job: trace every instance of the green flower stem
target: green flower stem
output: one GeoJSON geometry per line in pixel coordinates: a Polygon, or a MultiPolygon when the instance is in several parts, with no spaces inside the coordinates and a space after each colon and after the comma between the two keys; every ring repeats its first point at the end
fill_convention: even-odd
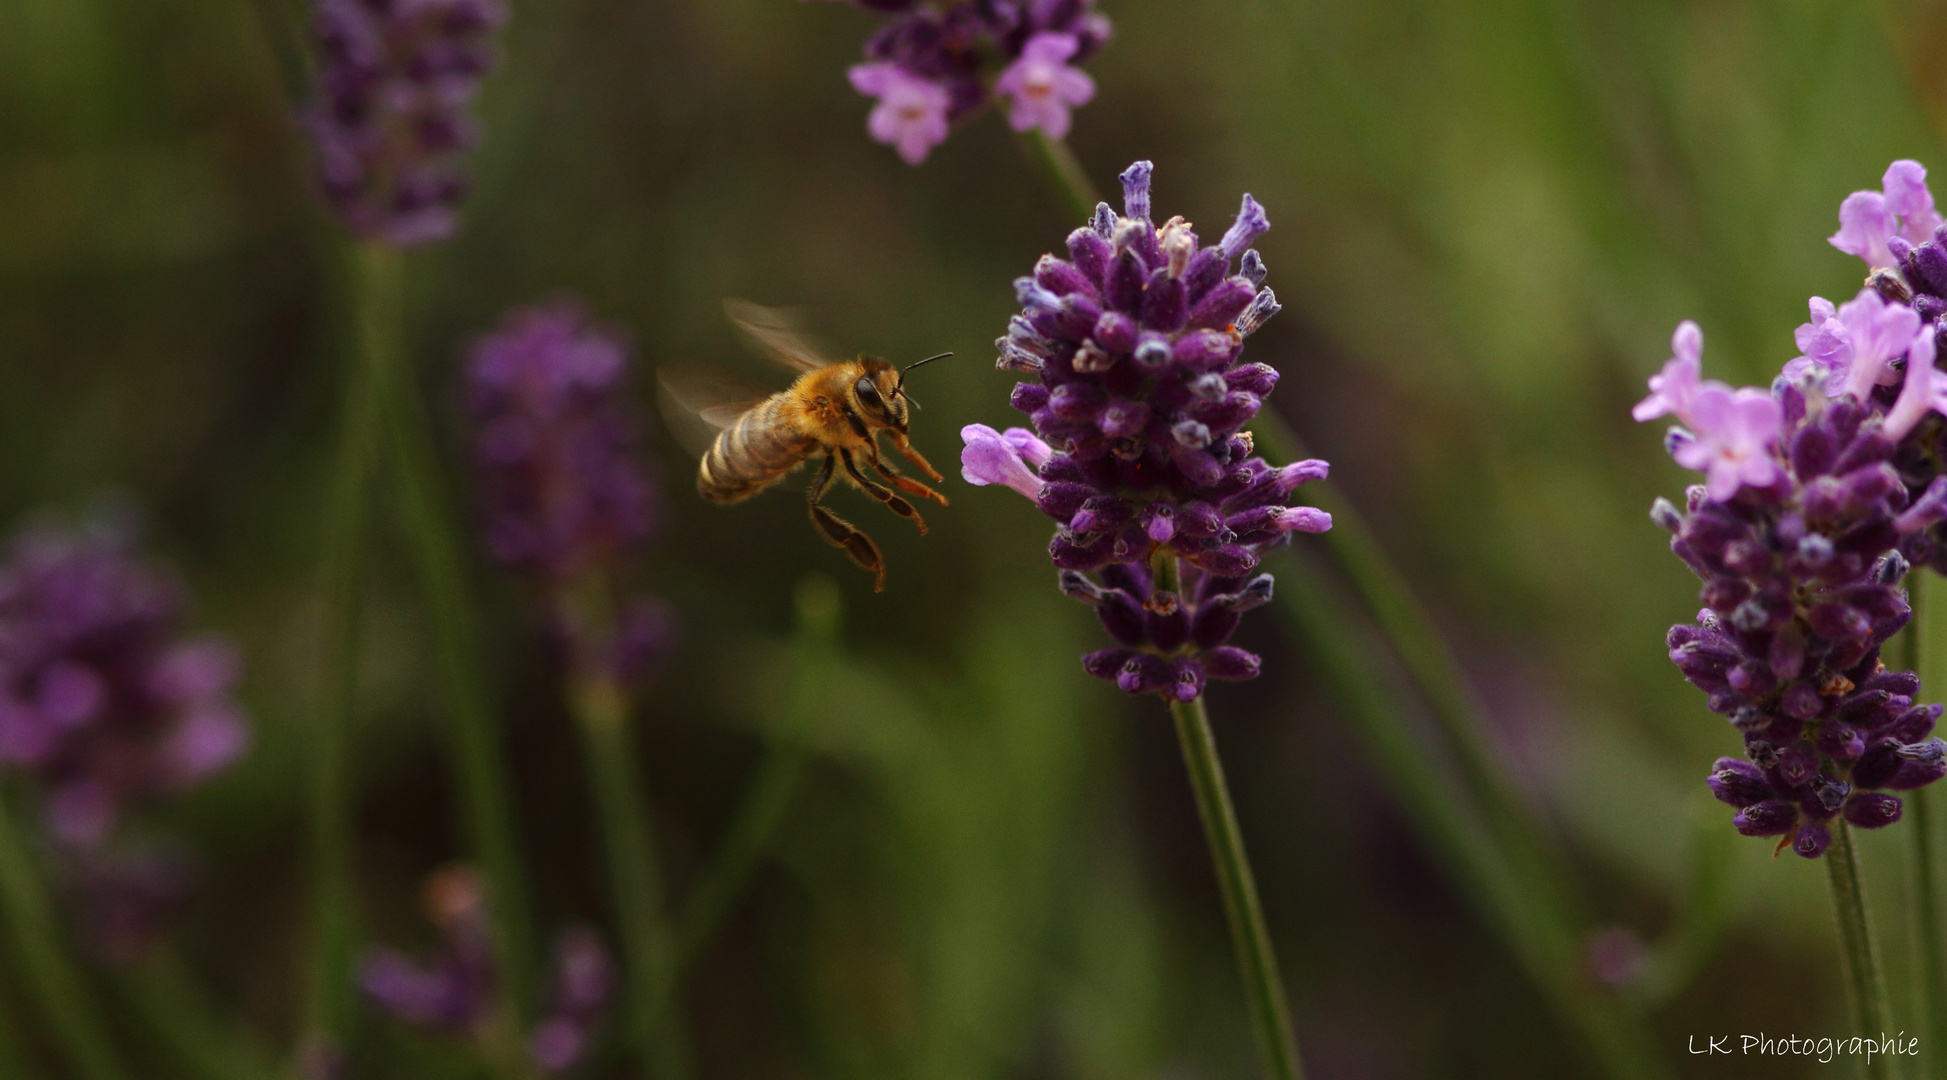
{"type": "Polygon", "coordinates": [[[351,961],[357,929],[351,870],[354,793],[349,771],[349,743],[356,713],[358,596],[378,434],[378,406],[383,378],[399,352],[398,256],[374,244],[350,249],[354,345],[342,388],[337,453],[326,508],[318,588],[321,616],[322,698],[312,715],[308,735],[310,846],[310,952],[306,1009],[309,1038],[338,1044],[345,1038],[353,1015],[351,961]]]}
{"type": "MultiPolygon", "coordinates": [[[[1947,1065],[1947,934],[1943,934],[1939,867],[1928,788],[1919,788],[1905,793],[1907,823],[1913,855],[1915,938],[1918,949],[1923,1012],[1922,1025],[1935,1076],[1947,1065]]],[[[1931,687],[1937,697],[1947,677],[1947,664],[1941,664],[1940,643],[1947,640],[1947,635],[1936,634],[1928,619],[1937,618],[1942,609],[1933,594],[1942,586],[1938,574],[1917,572],[1908,577],[1912,617],[1904,634],[1906,664],[1920,675],[1922,688],[1931,687]]]]}
{"type": "Polygon", "coordinates": [[[65,950],[66,936],[58,925],[22,837],[14,825],[4,799],[0,797],[0,911],[19,960],[19,968],[29,986],[29,996],[37,1001],[50,1030],[75,1075],[83,1080],[122,1080],[127,1076],[82,975],[65,950]]]}
{"type": "Polygon", "coordinates": [[[629,1028],[650,1075],[658,1080],[681,1080],[693,1071],[678,1015],[672,934],[667,919],[648,802],[641,781],[626,694],[614,679],[600,672],[580,671],[572,677],[567,698],[581,729],[597,812],[601,820],[626,970],[629,1028]]]}
{"type": "Polygon", "coordinates": [[[1285,551],[1276,555],[1277,603],[1300,640],[1325,690],[1366,746],[1419,836],[1536,985],[1559,1018],[1584,1036],[1606,1074],[1616,1080],[1667,1076],[1667,1071],[1642,1024],[1594,992],[1581,972],[1579,922],[1569,916],[1552,890],[1532,890],[1507,861],[1502,848],[1440,755],[1429,754],[1425,737],[1410,724],[1411,706],[1391,672],[1377,667],[1383,649],[1351,607],[1332,590],[1309,560],[1285,551]]]}
{"type": "Polygon", "coordinates": [[[268,1048],[257,1044],[229,1021],[177,955],[165,948],[117,975],[116,984],[124,1001],[161,1044],[189,1067],[192,1074],[205,1080],[272,1080],[279,1075],[268,1048]]]}
{"type": "MultiPolygon", "coordinates": [[[[1170,709],[1219,883],[1254,1032],[1266,1074],[1274,1080],[1300,1080],[1303,1074],[1277,961],[1214,740],[1205,702],[1201,696],[1188,702],[1170,701],[1170,709]]],[[[1175,556],[1164,554],[1154,560],[1158,590],[1173,593],[1179,592],[1179,570],[1175,556]]]]}
{"type": "MultiPolygon", "coordinates": [[[[1886,989],[1850,826],[1841,818],[1836,821],[1831,845],[1824,856],[1840,939],[1840,956],[1855,1035],[1873,1039],[1890,1032],[1886,989]]],[[[1877,1055],[1865,1067],[1865,1075],[1872,1080],[1880,1080],[1891,1075],[1888,1057],[1877,1055]]]]}
{"type": "Polygon", "coordinates": [[[824,575],[811,575],[799,584],[796,595],[796,625],[789,692],[769,735],[769,749],[716,853],[690,895],[678,926],[672,975],[678,978],[696,959],[745,886],[782,821],[801,780],[810,756],[806,736],[818,712],[830,671],[838,658],[837,639],[841,613],[838,587],[824,575]]]}
{"type": "Polygon", "coordinates": [[[4,1010],[0,1010],[0,1080],[27,1080],[31,1076],[17,1041],[13,1025],[13,1018],[4,1010]]]}
{"type": "Polygon", "coordinates": [[[495,959],[510,1016],[500,1020],[517,1030],[534,1014],[533,943],[518,848],[511,783],[507,775],[498,727],[488,698],[466,578],[464,546],[444,495],[430,422],[409,366],[396,356],[388,377],[380,381],[387,445],[406,545],[417,574],[433,646],[435,677],[457,768],[466,833],[486,883],[495,959]]]}
{"type": "Polygon", "coordinates": [[[1061,201],[1076,220],[1086,221],[1101,200],[1092,182],[1071,149],[1064,140],[1049,137],[1046,133],[1037,128],[1016,135],[1019,145],[1047,182],[1052,193],[1061,201]]]}

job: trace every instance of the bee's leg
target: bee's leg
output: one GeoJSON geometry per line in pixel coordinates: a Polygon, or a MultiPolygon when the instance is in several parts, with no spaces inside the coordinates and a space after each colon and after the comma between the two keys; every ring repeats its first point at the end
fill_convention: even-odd
{"type": "Polygon", "coordinates": [[[838,451],[849,477],[868,494],[884,503],[896,513],[914,521],[922,536],[927,532],[927,526],[912,505],[886,487],[866,477],[858,468],[849,450],[838,451]]]}
{"type": "Polygon", "coordinates": [[[894,446],[910,461],[917,465],[935,482],[943,482],[943,478],[908,440],[906,435],[896,430],[889,430],[888,434],[894,446]]]}
{"type": "Polygon", "coordinates": [[[876,453],[870,458],[870,463],[876,471],[904,491],[917,496],[933,499],[943,505],[948,505],[948,500],[944,495],[916,481],[901,474],[887,462],[883,461],[876,453]]]}
{"type": "Polygon", "coordinates": [[[819,534],[829,542],[845,551],[856,564],[875,573],[875,591],[883,591],[885,576],[884,562],[879,550],[866,534],[819,504],[835,478],[837,459],[828,453],[824,464],[807,493],[809,516],[819,534]]]}

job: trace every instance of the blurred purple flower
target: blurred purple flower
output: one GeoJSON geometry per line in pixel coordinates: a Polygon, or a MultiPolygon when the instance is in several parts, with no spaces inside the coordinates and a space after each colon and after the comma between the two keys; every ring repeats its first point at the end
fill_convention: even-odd
{"type": "Polygon", "coordinates": [[[132,804],[184,792],[232,763],[249,744],[249,727],[229,695],[240,668],[234,649],[225,641],[182,638],[183,592],[158,570],[135,559],[129,536],[104,528],[84,532],[35,527],[18,536],[0,571],[0,767],[10,766],[36,776],[45,792],[44,811],[52,835],[67,847],[96,847],[106,842],[132,804]]]}
{"type": "Polygon", "coordinates": [[[466,396],[475,431],[473,455],[485,503],[488,547],[497,562],[556,581],[574,577],[648,535],[655,522],[655,491],[633,458],[637,428],[624,403],[627,350],[617,335],[590,325],[577,302],[561,300],[508,313],[497,330],[474,345],[466,369],[466,396]]]}
{"type": "Polygon", "coordinates": [[[1599,982],[1614,988],[1625,988],[1640,982],[1650,971],[1650,953],[1641,937],[1629,927],[1609,926],[1591,932],[1586,940],[1585,953],[1589,970],[1599,982]]]}
{"type": "Polygon", "coordinates": [[[490,1015],[497,986],[489,939],[484,888],[476,871],[460,864],[437,870],[429,879],[423,896],[430,919],[440,931],[440,942],[424,963],[415,962],[397,950],[379,946],[368,951],[360,967],[359,984],[368,1000],[380,1011],[408,1023],[460,1034],[474,1032],[490,1015]]]}
{"type": "Polygon", "coordinates": [[[580,583],[614,571],[621,555],[653,532],[658,518],[658,490],[636,460],[639,420],[627,403],[628,350],[618,334],[592,325],[577,302],[560,298],[542,306],[514,310],[472,349],[466,368],[465,394],[474,432],[473,453],[489,553],[497,562],[534,578],[552,592],[557,629],[582,661],[625,681],[640,679],[664,657],[674,639],[674,618],[665,604],[643,596],[614,601],[615,616],[592,621],[567,602],[580,583]]]}
{"type": "Polygon", "coordinates": [[[1024,309],[997,344],[1000,368],[1034,376],[1015,386],[1010,403],[1028,416],[1035,430],[965,427],[962,475],[973,484],[1003,484],[1021,493],[1060,524],[1049,549],[1064,593],[1093,606],[1117,645],[1084,657],[1084,668],[1132,693],[1160,693],[1185,701],[1199,695],[1208,679],[1249,679],[1259,672],[1259,658],[1226,644],[1244,612],[1270,599],[1270,575],[1251,575],[1264,549],[1283,543],[1291,532],[1323,532],[1332,522],[1323,510],[1285,505],[1295,487],[1327,474],[1326,462],[1311,460],[1277,468],[1254,456],[1246,427],[1279,378],[1274,368],[1240,361],[1243,340],[1278,309],[1252,242],[1270,227],[1263,209],[1249,195],[1217,246],[1202,248],[1188,222],[1173,217],[1159,229],[1148,219],[1150,163],[1140,161],[1124,172],[1125,218],[1104,205],[1068,238],[1069,261],[1043,255],[1033,274],[1014,283],[1024,309]],[[1150,560],[1161,554],[1186,566],[1176,592],[1160,588],[1151,577],[1150,560]]]}
{"type": "Polygon", "coordinates": [[[895,147],[904,161],[917,165],[961,122],[998,98],[1009,102],[1009,123],[1017,130],[1041,129],[1056,139],[1066,136],[1071,110],[1094,96],[1094,82],[1076,66],[1089,58],[1110,38],[1109,20],[1090,9],[1094,0],[961,0],[942,9],[908,0],[854,0],[856,6],[889,16],[864,47],[867,62],[850,68],[850,81],[861,94],[878,99],[867,124],[873,139],[895,147]]]}
{"type": "Polygon", "coordinates": [[[1071,121],[1070,110],[1089,101],[1095,94],[1095,84],[1087,74],[1067,63],[1079,51],[1079,42],[1073,35],[1042,32],[1033,36],[1023,48],[1021,56],[1000,75],[995,84],[995,92],[1012,100],[1008,122],[1017,132],[1039,128],[1052,138],[1058,139],[1066,137],[1071,121]]]}
{"type": "Polygon", "coordinates": [[[469,107],[492,60],[491,35],[506,19],[499,0],[316,0],[312,33],[318,83],[303,118],[313,140],[320,186],[345,227],[358,237],[408,247],[445,239],[457,228],[457,206],[468,188],[462,157],[481,140],[469,107]]]}
{"type": "Polygon", "coordinates": [[[1637,410],[1638,420],[1673,412],[1690,428],[1672,428],[1668,446],[1680,464],[1707,471],[1707,485],[1690,488],[1683,511],[1659,498],[1651,518],[1673,534],[1672,549],[1704,581],[1697,621],[1672,627],[1667,638],[1671,660],[1743,737],[1748,760],[1719,758],[1707,781],[1717,797],[1738,809],[1733,825],[1748,836],[1775,836],[1808,859],[1824,854],[1836,817],[1860,828],[1884,827],[1902,816],[1898,791],[1921,787],[1947,774],[1947,744],[1932,734],[1943,707],[1918,703],[1919,679],[1884,667],[1879,650],[1911,617],[1902,580],[1915,563],[1947,570],[1947,474],[1947,381],[1935,367],[1947,301],[1947,242],[1918,164],[1898,161],[1887,173],[1884,193],[1857,193],[1846,200],[1836,245],[1874,266],[1867,288],[1842,306],[1816,297],[1795,337],[1802,355],[1787,364],[1769,393],[1703,382],[1682,407],[1660,386],[1637,410]]]}
{"type": "MultiPolygon", "coordinates": [[[[458,864],[433,873],[424,893],[429,917],[441,933],[439,943],[423,961],[412,960],[397,950],[381,947],[368,950],[358,980],[367,999],[376,1009],[402,1022],[458,1035],[476,1035],[496,1010],[497,977],[489,945],[484,889],[473,868],[458,864]]],[[[604,1021],[618,982],[614,965],[598,934],[583,926],[562,931],[556,943],[548,1014],[529,1035],[529,1056],[545,1072],[560,1072],[577,1064],[604,1021]]]]}
{"type": "Polygon", "coordinates": [[[597,934],[584,926],[562,931],[556,943],[549,1015],[536,1027],[529,1040],[529,1055],[544,1071],[561,1072],[573,1066],[583,1057],[590,1042],[605,1020],[619,982],[613,960],[597,934]]]}

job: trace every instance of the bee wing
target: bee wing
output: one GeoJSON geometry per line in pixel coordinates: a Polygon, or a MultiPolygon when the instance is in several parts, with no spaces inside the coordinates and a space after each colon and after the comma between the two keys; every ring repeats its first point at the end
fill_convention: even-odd
{"type": "Polygon", "coordinates": [[[718,431],[735,422],[738,417],[770,396],[763,388],[742,379],[687,367],[660,368],[657,377],[660,410],[671,433],[684,447],[700,458],[708,451],[718,431]]]}
{"type": "Polygon", "coordinates": [[[799,373],[810,371],[830,363],[823,348],[803,329],[801,316],[793,310],[770,308],[737,298],[728,298],[723,302],[727,316],[761,352],[765,357],[799,373]]]}

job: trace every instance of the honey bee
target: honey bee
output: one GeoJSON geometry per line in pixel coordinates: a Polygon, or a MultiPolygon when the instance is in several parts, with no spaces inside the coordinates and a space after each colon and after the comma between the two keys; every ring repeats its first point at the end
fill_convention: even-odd
{"type": "Polygon", "coordinates": [[[922,536],[928,529],[912,503],[866,473],[871,470],[904,493],[948,504],[946,496],[902,474],[882,458],[877,436],[884,431],[895,449],[937,483],[944,479],[908,440],[910,398],[904,388],[907,371],[952,354],[944,353],[901,368],[882,358],[863,355],[849,361],[824,360],[782,313],[740,300],[726,300],[726,313],[769,357],[800,374],[790,388],[753,402],[710,404],[722,395],[706,380],[663,372],[661,385],[677,403],[718,430],[702,454],[697,476],[697,492],[707,501],[724,504],[742,501],[769,487],[821,452],[824,458],[807,492],[809,518],[818,534],[875,576],[875,592],[885,589],[885,566],[879,547],[864,532],[823,505],[822,500],[839,476],[915,524],[922,536]]]}

